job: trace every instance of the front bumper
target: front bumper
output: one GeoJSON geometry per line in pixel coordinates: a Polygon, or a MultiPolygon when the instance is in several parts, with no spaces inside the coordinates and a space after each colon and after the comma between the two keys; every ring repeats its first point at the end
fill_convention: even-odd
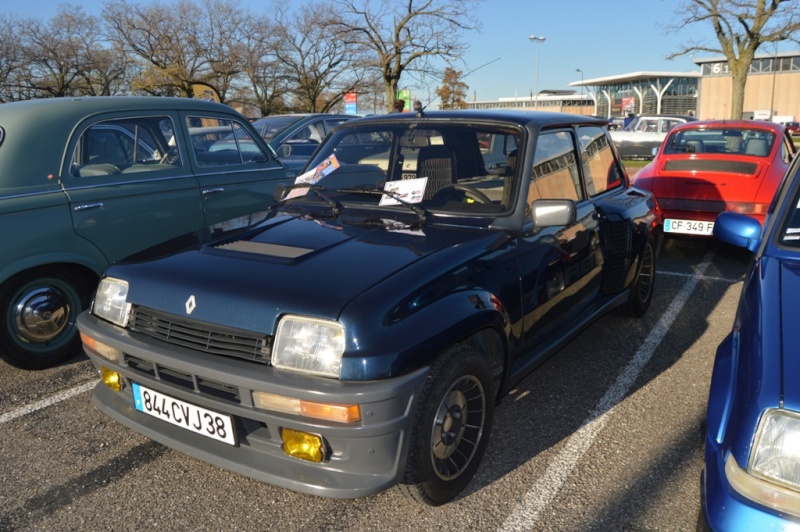
{"type": "Polygon", "coordinates": [[[761,505],[745,497],[735,490],[726,473],[726,461],[732,459],[735,463],[727,464],[729,468],[738,467],[733,456],[724,452],[714,440],[707,437],[702,487],[702,510],[705,521],[712,530],[719,531],[740,530],[744,531],[763,530],[800,530],[800,518],[761,505]]]}
{"type": "Polygon", "coordinates": [[[87,348],[87,355],[98,369],[102,366],[123,375],[123,389],[117,393],[100,382],[94,389],[93,401],[99,409],[124,425],[154,440],[194,457],[231,471],[294,491],[334,498],[356,498],[378,493],[400,482],[403,477],[411,427],[419,395],[428,373],[428,367],[398,378],[360,383],[302,375],[246,361],[205,354],[132,337],[125,331],[85,312],[78,317],[80,331],[125,353],[122,361],[114,363],[87,348]],[[135,382],[177,399],[221,413],[233,416],[237,434],[235,446],[213,440],[135,410],[130,382],[135,382]],[[266,411],[253,406],[252,391],[259,391],[300,399],[342,404],[360,404],[362,421],[350,424],[322,421],[297,415],[266,411]],[[315,463],[289,456],[282,449],[281,431],[285,428],[321,435],[327,450],[322,462],[315,463]]]}

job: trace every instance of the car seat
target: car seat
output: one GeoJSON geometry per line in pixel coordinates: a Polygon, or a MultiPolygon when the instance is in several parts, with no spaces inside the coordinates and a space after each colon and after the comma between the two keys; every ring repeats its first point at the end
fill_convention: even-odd
{"type": "Polygon", "coordinates": [[[685,142],[686,151],[689,153],[701,153],[705,151],[704,144],[702,140],[689,140],[685,142]]]}
{"type": "Polygon", "coordinates": [[[747,140],[745,144],[744,150],[744,154],[764,157],[768,155],[769,151],[769,143],[767,139],[761,138],[753,138],[747,140]]]}
{"type": "Polygon", "coordinates": [[[453,184],[456,174],[456,163],[453,151],[449,146],[441,145],[433,145],[420,148],[417,159],[417,177],[427,177],[428,179],[424,199],[431,199],[436,192],[443,187],[453,184]]]}

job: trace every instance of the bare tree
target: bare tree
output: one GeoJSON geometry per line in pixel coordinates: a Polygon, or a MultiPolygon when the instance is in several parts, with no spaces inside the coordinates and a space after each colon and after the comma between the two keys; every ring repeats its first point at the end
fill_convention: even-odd
{"type": "Polygon", "coordinates": [[[364,74],[364,47],[357,42],[350,43],[343,39],[329,4],[318,1],[305,5],[294,11],[288,11],[282,3],[275,12],[275,54],[295,98],[296,111],[313,112],[328,112],[343,101],[344,93],[356,89],[364,74]]]}
{"type": "Polygon", "coordinates": [[[239,101],[251,105],[259,110],[261,116],[285,112],[288,108],[285,100],[288,89],[286,78],[280,72],[281,66],[276,56],[274,38],[276,32],[274,23],[265,17],[251,17],[238,45],[240,55],[242,59],[242,74],[243,84],[238,89],[240,95],[239,101]]]}
{"type": "Polygon", "coordinates": [[[20,76],[26,62],[23,56],[23,49],[21,45],[21,27],[24,23],[20,19],[0,14],[0,102],[4,102],[24,99],[23,93],[23,83],[24,77],[20,76]]]}
{"type": "Polygon", "coordinates": [[[462,37],[465,32],[480,29],[480,23],[472,16],[478,0],[373,0],[336,0],[335,10],[341,14],[339,25],[348,34],[348,41],[363,44],[372,50],[371,66],[381,72],[385,90],[387,110],[391,109],[403,74],[407,73],[420,79],[438,74],[433,59],[442,59],[449,62],[461,59],[467,46],[462,37]]]}
{"type": "Polygon", "coordinates": [[[731,106],[730,119],[741,119],[744,108],[744,95],[748,72],[758,49],[765,43],[776,43],[788,40],[797,41],[797,33],[800,28],[800,4],[787,0],[687,0],[677,13],[681,13],[678,22],[668,27],[669,30],[680,30],[692,24],[711,24],[718,42],[717,45],[691,42],[675,53],[667,57],[671,59],[696,51],[722,54],[726,57],[732,80],[731,106]]]}
{"type": "Polygon", "coordinates": [[[197,39],[204,16],[203,11],[191,1],[184,0],[168,5],[156,1],[149,4],[131,4],[124,0],[118,0],[105,4],[103,15],[110,29],[109,38],[123,48],[139,62],[140,72],[131,82],[131,88],[155,95],[177,95],[190,98],[193,94],[192,83],[197,82],[209,82],[210,69],[207,58],[199,48],[197,39]]]}
{"type": "Polygon", "coordinates": [[[92,70],[93,55],[101,49],[99,24],[96,18],[86,14],[80,6],[61,4],[57,13],[51,20],[29,19],[22,24],[19,32],[21,51],[25,63],[24,80],[36,97],[46,96],[55,97],[87,94],[85,81],[92,70]]]}

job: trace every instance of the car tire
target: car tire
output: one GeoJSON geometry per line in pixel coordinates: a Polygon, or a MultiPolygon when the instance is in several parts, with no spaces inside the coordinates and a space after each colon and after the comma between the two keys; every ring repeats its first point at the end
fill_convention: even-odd
{"type": "Polygon", "coordinates": [[[652,301],[655,284],[655,280],[657,257],[656,247],[652,236],[647,239],[642,255],[640,266],[635,280],[632,286],[630,297],[627,302],[617,308],[617,313],[625,317],[638,318],[645,314],[649,307],[652,301]]]}
{"type": "Polygon", "coordinates": [[[53,366],[79,353],[82,348],[76,322],[78,314],[89,305],[93,285],[87,277],[68,272],[59,272],[49,269],[38,269],[20,274],[8,280],[0,289],[0,353],[13,365],[23,369],[42,369],[53,366]]]}
{"type": "Polygon", "coordinates": [[[451,501],[468,485],[479,466],[489,440],[493,417],[495,394],[490,365],[487,360],[471,347],[458,345],[449,349],[434,361],[419,400],[410,436],[410,444],[403,483],[397,487],[404,495],[417,502],[437,506],[451,501]]]}

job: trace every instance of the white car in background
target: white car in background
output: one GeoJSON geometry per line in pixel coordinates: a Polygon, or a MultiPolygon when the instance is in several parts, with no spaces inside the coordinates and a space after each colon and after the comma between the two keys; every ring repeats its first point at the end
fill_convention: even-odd
{"type": "Polygon", "coordinates": [[[658,148],[662,143],[668,132],[674,127],[685,122],[697,120],[697,117],[680,115],[639,115],[629,125],[622,130],[610,130],[610,135],[620,154],[622,159],[652,159],[654,155],[654,148],[658,148]]]}

